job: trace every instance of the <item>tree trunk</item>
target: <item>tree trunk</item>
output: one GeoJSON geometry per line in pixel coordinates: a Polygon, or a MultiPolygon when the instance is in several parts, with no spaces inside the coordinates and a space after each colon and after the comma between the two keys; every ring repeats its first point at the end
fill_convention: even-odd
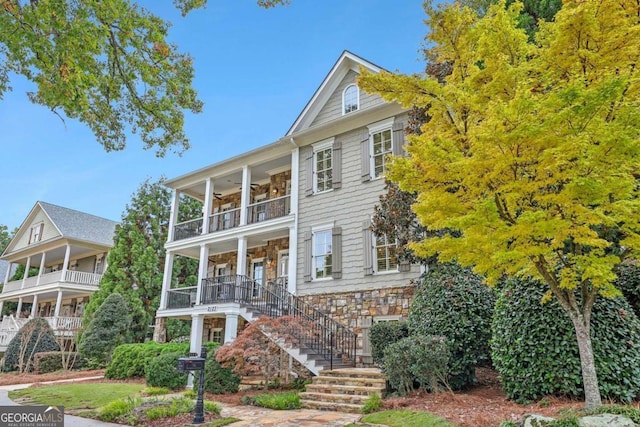
{"type": "Polygon", "coordinates": [[[153,341],[160,343],[166,343],[166,318],[160,317],[156,319],[156,324],[155,322],[153,341]]]}
{"type": "Polygon", "coordinates": [[[583,315],[574,313],[570,315],[576,334],[580,357],[586,409],[594,409],[602,405],[597,376],[593,351],[590,333],[590,324],[586,324],[585,320],[583,315]]]}

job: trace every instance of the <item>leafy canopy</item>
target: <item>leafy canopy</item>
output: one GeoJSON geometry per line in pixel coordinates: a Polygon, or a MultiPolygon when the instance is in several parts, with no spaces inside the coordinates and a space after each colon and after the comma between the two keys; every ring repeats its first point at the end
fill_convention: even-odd
{"type": "Polygon", "coordinates": [[[412,246],[420,256],[438,253],[442,261],[457,259],[494,282],[504,274],[536,277],[547,281],[556,295],[564,292],[568,300],[578,286],[610,296],[616,295],[613,270],[623,257],[636,256],[640,247],[637,175],[640,158],[639,131],[640,127],[639,90],[637,67],[640,39],[637,4],[629,2],[581,2],[567,1],[554,22],[541,22],[536,44],[529,43],[526,33],[517,27],[521,3],[493,5],[482,19],[467,7],[451,7],[434,11],[428,21],[431,31],[427,38],[436,45],[431,52],[441,62],[451,61],[454,70],[442,83],[431,77],[384,74],[365,74],[359,82],[366,91],[379,93],[388,101],[399,101],[404,107],[430,105],[431,120],[422,126],[422,134],[410,136],[409,157],[395,159],[388,175],[402,190],[419,193],[414,208],[420,220],[430,228],[456,230],[461,232],[434,236],[412,246]]]}
{"type": "MultiPolygon", "coordinates": [[[[139,134],[145,149],[155,148],[157,156],[163,157],[169,148],[181,153],[190,147],[184,131],[184,112],[199,113],[203,105],[193,87],[194,70],[192,58],[167,41],[170,24],[133,1],[123,0],[0,0],[0,100],[6,91],[11,89],[10,80],[13,74],[22,76],[35,84],[35,89],[27,94],[32,103],[46,107],[59,116],[79,120],[90,128],[98,141],[107,151],[124,149],[129,132],[139,134]]],[[[206,0],[174,0],[174,4],[184,15],[192,9],[206,6],[206,0]]],[[[257,3],[264,8],[288,4],[287,0],[261,0],[257,3]]]]}

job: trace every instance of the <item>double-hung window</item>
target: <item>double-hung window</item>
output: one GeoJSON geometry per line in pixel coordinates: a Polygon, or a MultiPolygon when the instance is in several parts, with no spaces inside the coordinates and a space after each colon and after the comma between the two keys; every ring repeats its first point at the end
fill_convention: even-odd
{"type": "Polygon", "coordinates": [[[342,158],[341,142],[331,138],[312,145],[312,150],[308,151],[305,162],[306,176],[306,195],[311,195],[341,188],[341,156],[342,158]]]}
{"type": "Polygon", "coordinates": [[[40,223],[32,227],[31,226],[29,243],[36,243],[40,241],[41,241],[44,224],[40,223]]]}
{"type": "Polygon", "coordinates": [[[312,268],[312,278],[317,279],[331,277],[332,273],[332,236],[331,229],[314,231],[313,236],[312,268]]]}
{"type": "Polygon", "coordinates": [[[341,246],[342,232],[341,227],[328,225],[314,227],[304,235],[304,281],[307,282],[314,280],[331,278],[339,280],[342,276],[341,246]]]}
{"type": "Polygon", "coordinates": [[[361,144],[361,158],[362,182],[368,181],[382,177],[386,171],[388,163],[388,156],[393,155],[402,155],[402,146],[404,143],[404,136],[403,123],[398,122],[394,122],[394,118],[391,118],[369,125],[364,132],[361,144]]]}
{"type": "Polygon", "coordinates": [[[397,246],[395,240],[391,240],[385,235],[375,235],[375,253],[374,251],[375,258],[376,272],[398,271],[397,250],[397,246]]]}
{"type": "Polygon", "coordinates": [[[332,146],[321,148],[314,152],[314,163],[315,167],[314,180],[314,188],[315,192],[323,192],[332,189],[332,178],[333,174],[332,159],[332,146]]]}

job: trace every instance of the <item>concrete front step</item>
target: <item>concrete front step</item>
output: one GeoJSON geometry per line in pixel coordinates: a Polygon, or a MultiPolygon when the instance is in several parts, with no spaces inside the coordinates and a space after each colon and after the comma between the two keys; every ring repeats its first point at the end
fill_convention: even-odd
{"type": "Polygon", "coordinates": [[[362,405],[342,403],[328,402],[329,403],[324,402],[301,399],[301,403],[304,408],[321,410],[330,411],[336,411],[350,413],[361,413],[362,409],[362,405]]]}

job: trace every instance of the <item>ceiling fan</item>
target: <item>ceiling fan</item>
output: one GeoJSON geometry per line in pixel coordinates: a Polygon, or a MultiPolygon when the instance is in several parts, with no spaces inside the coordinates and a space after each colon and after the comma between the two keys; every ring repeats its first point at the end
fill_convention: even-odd
{"type": "Polygon", "coordinates": [[[215,199],[219,200],[223,199],[221,197],[222,193],[215,193],[214,191],[213,196],[215,199]]]}
{"type": "MultiPolygon", "coordinates": [[[[255,183],[250,183],[250,186],[251,190],[255,190],[258,186],[259,188],[259,184],[255,183]]],[[[242,188],[242,183],[240,182],[235,182],[236,185],[240,185],[240,191],[242,188]]]]}

